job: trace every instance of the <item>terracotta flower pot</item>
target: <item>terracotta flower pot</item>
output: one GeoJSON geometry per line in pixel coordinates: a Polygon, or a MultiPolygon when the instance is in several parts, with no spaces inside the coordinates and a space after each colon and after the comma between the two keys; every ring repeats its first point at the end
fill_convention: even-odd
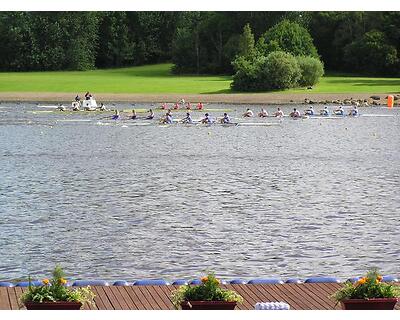
{"type": "Polygon", "coordinates": [[[52,302],[47,301],[45,302],[27,302],[26,301],[25,306],[27,310],[78,310],[81,308],[82,304],[79,302],[62,301],[52,302]]]}
{"type": "Polygon", "coordinates": [[[217,301],[185,301],[181,303],[182,310],[234,310],[236,306],[237,302],[217,301]]]}
{"type": "Polygon", "coordinates": [[[349,299],[341,301],[342,308],[345,310],[393,310],[398,300],[397,298],[374,298],[370,299],[349,299]]]}

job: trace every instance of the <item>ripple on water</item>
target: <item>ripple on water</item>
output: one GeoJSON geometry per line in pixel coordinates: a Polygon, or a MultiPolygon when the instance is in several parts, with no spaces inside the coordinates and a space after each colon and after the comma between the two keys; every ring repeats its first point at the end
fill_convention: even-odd
{"type": "MultiPolygon", "coordinates": [[[[285,119],[280,127],[203,128],[143,126],[98,126],[95,121],[81,121],[82,116],[70,115],[71,121],[57,121],[57,115],[28,113],[23,111],[35,109],[34,105],[18,106],[10,105],[16,111],[12,114],[3,112],[0,124],[0,256],[0,279],[18,278],[30,274],[44,275],[57,263],[62,263],[68,273],[81,278],[125,278],[130,281],[141,278],[164,277],[168,279],[197,277],[205,270],[215,270],[221,277],[301,277],[329,275],[345,278],[362,273],[375,265],[385,273],[398,273],[399,209],[400,123],[397,109],[394,117],[370,117],[332,121],[312,120],[299,122],[285,119]]],[[[364,113],[389,113],[384,109],[364,109],[364,113]]],[[[238,106],[232,115],[238,118],[242,110],[238,106]]]]}

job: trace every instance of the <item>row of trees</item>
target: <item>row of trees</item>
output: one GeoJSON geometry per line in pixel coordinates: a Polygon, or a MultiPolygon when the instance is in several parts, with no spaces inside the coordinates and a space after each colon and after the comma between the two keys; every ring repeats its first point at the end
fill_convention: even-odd
{"type": "Polygon", "coordinates": [[[178,13],[170,12],[0,12],[0,70],[86,70],[96,68],[104,68],[155,63],[171,59],[171,44],[176,28],[178,13]]]}
{"type": "MultiPolygon", "coordinates": [[[[230,74],[234,72],[232,62],[237,56],[243,53],[242,39],[243,27],[248,23],[256,39],[263,38],[268,50],[276,44],[269,41],[269,35],[265,33],[281,21],[294,22],[307,30],[311,36],[308,40],[312,42],[316,49],[309,55],[314,57],[319,56],[328,70],[355,72],[373,74],[399,74],[400,46],[400,12],[0,12],[0,70],[82,70],[95,68],[114,67],[171,61],[175,64],[174,71],[180,73],[221,73],[230,74]]],[[[296,44],[287,43],[281,44],[284,50],[296,44]]]]}

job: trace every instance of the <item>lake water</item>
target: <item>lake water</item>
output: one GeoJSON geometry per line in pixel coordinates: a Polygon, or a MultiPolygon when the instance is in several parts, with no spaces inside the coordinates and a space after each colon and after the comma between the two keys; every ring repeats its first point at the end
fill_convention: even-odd
{"type": "MultiPolygon", "coordinates": [[[[207,270],[214,270],[221,278],[300,277],[327,275],[342,278],[362,274],[371,267],[377,267],[385,274],[399,275],[400,235],[400,110],[380,108],[361,109],[362,116],[358,118],[293,120],[284,119],[280,125],[268,127],[132,126],[123,121],[108,125],[106,121],[98,122],[103,115],[86,114],[31,113],[42,109],[33,104],[2,104],[0,108],[0,279],[14,279],[31,275],[44,276],[59,262],[73,278],[136,280],[143,278],[188,279],[200,276],[207,270]]],[[[235,106],[230,114],[238,119],[247,106],[235,106]]],[[[225,104],[206,107],[229,108],[225,104]]],[[[278,122],[273,119],[252,121],[278,122]]]]}

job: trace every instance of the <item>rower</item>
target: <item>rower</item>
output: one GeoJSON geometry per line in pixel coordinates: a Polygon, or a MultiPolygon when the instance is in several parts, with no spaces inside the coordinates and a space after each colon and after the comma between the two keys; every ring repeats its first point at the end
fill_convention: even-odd
{"type": "Polygon", "coordinates": [[[164,120],[164,123],[167,124],[172,124],[173,122],[173,120],[171,112],[167,112],[166,116],[164,120]]]}
{"type": "Polygon", "coordinates": [[[102,102],[99,108],[100,111],[106,111],[107,110],[104,104],[102,102]]]}
{"type": "Polygon", "coordinates": [[[161,105],[161,109],[164,110],[168,109],[167,103],[164,103],[161,105]]]}
{"type": "Polygon", "coordinates": [[[210,117],[208,113],[205,114],[205,119],[204,117],[201,121],[201,123],[205,124],[209,124],[213,123],[213,121],[211,117],[210,117]]]}
{"type": "Polygon", "coordinates": [[[264,109],[262,108],[259,114],[257,115],[260,117],[268,117],[268,112],[264,109]]]}
{"type": "Polygon", "coordinates": [[[152,120],[154,117],[154,113],[152,109],[149,109],[149,113],[151,113],[145,118],[148,120],[152,120]]]}
{"type": "Polygon", "coordinates": [[[115,110],[115,114],[112,116],[112,120],[118,120],[120,117],[119,111],[117,110],[115,110]]]}
{"type": "Polygon", "coordinates": [[[184,123],[189,124],[193,124],[193,121],[189,112],[187,112],[186,115],[186,117],[181,120],[183,124],[184,123]]]}
{"type": "Polygon", "coordinates": [[[89,93],[91,92],[86,92],[85,96],[85,100],[90,100],[92,97],[93,96],[89,93]]]}
{"type": "Polygon", "coordinates": [[[179,104],[177,103],[176,102],[173,108],[174,110],[178,110],[179,108],[179,104]]]}
{"type": "Polygon", "coordinates": [[[309,108],[305,110],[305,115],[312,115],[310,116],[314,115],[314,111],[313,106],[310,106],[309,108]]]}
{"type": "Polygon", "coordinates": [[[298,111],[295,107],[291,113],[290,112],[290,117],[295,118],[299,118],[301,116],[299,111],[298,111]]]}
{"type": "Polygon", "coordinates": [[[66,107],[61,104],[60,104],[58,108],[56,108],[60,111],[64,111],[62,112],[66,111],[66,107]]]}
{"type": "Polygon", "coordinates": [[[354,106],[352,110],[350,111],[349,116],[358,116],[359,114],[359,112],[357,106],[354,106]]]}
{"type": "Polygon", "coordinates": [[[283,111],[282,111],[278,106],[277,111],[274,115],[276,116],[274,117],[283,117],[284,115],[283,111]]]}
{"type": "Polygon", "coordinates": [[[81,99],[80,98],[78,94],[77,94],[75,98],[76,103],[77,102],[80,102],[81,99]]]}
{"type": "Polygon", "coordinates": [[[184,105],[185,104],[185,100],[182,98],[181,100],[180,98],[179,104],[184,105]]]}
{"type": "Polygon", "coordinates": [[[137,119],[136,111],[133,109],[132,110],[132,114],[131,119],[133,120],[137,119]]]}
{"type": "Polygon", "coordinates": [[[323,110],[320,110],[320,115],[325,116],[329,116],[329,110],[327,106],[325,106],[323,110]]]}
{"type": "Polygon", "coordinates": [[[189,102],[186,103],[186,108],[187,110],[191,110],[191,103],[189,102]]]}
{"type": "Polygon", "coordinates": [[[253,117],[253,114],[252,109],[251,111],[248,107],[246,111],[243,115],[243,117],[253,117]]]}
{"type": "Polygon", "coordinates": [[[200,110],[204,109],[203,108],[203,106],[202,102],[199,102],[197,105],[197,109],[200,110]]]}
{"type": "Polygon", "coordinates": [[[334,111],[334,114],[339,116],[343,116],[344,114],[344,110],[342,106],[339,107],[339,108],[334,111]]]}
{"type": "Polygon", "coordinates": [[[72,111],[79,111],[80,109],[80,102],[73,102],[72,105],[72,111]]]}
{"type": "Polygon", "coordinates": [[[223,124],[227,124],[231,123],[230,117],[229,117],[227,113],[224,113],[222,120],[221,118],[221,123],[223,124]]]}

